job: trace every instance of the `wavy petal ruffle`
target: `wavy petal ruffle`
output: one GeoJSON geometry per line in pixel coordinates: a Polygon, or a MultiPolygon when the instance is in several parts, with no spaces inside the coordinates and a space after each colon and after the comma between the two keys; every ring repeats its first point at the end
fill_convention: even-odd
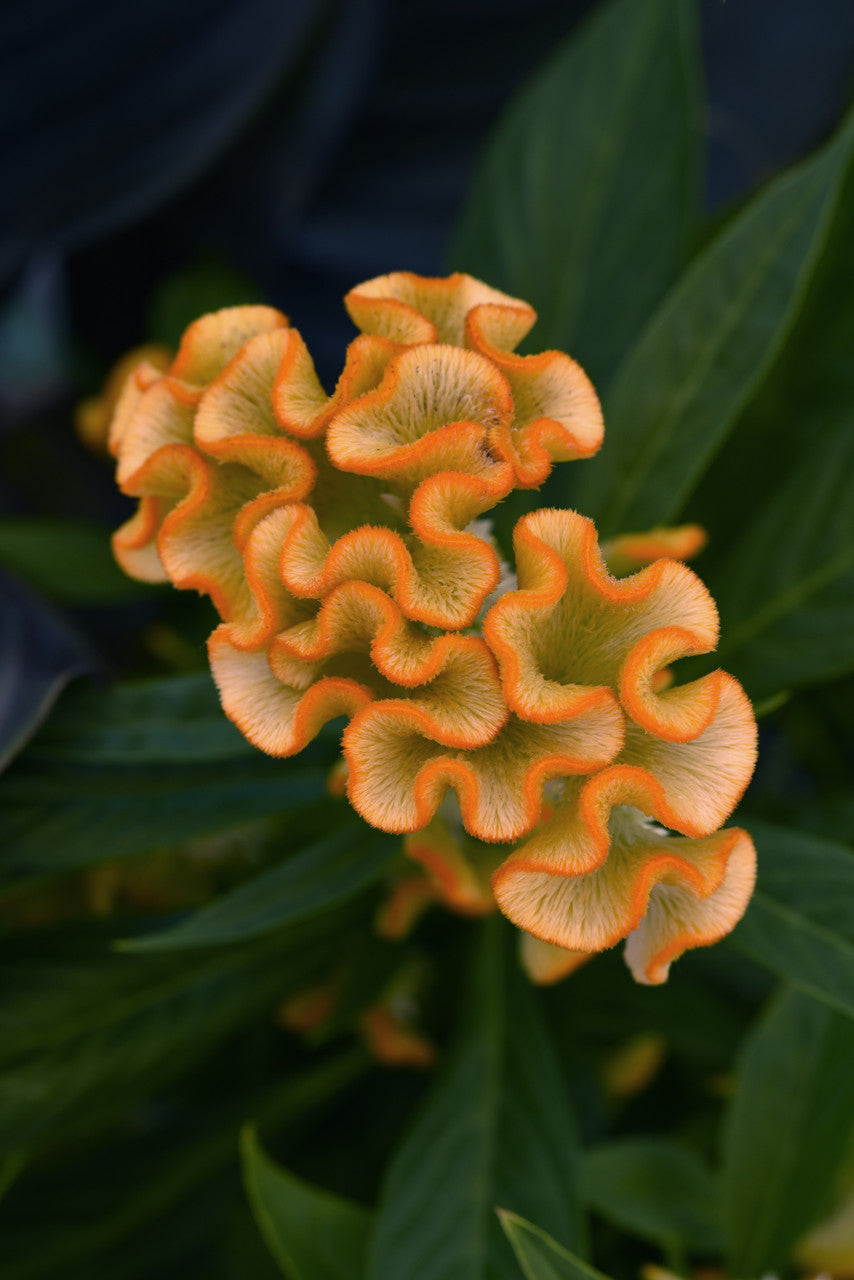
{"type": "Polygon", "coordinates": [[[755,851],[749,836],[741,829],[731,828],[710,838],[718,842],[721,857],[725,859],[724,873],[720,883],[708,896],[698,898],[689,886],[660,881],[651,890],[646,914],[639,925],[626,937],[625,960],[637,982],[659,984],[666,981],[671,963],[689,949],[713,944],[728,934],[735,926],[745,911],[754,887],[756,871],[755,851]]]}
{"type": "Polygon", "coordinates": [[[512,422],[513,402],[509,384],[492,362],[478,354],[458,347],[432,344],[406,348],[390,360],[378,389],[356,399],[333,415],[327,433],[327,452],[338,470],[376,476],[404,485],[414,485],[438,472],[457,471],[489,477],[499,465],[487,448],[491,435],[512,422]]]}
{"type": "Polygon", "coordinates": [[[554,350],[528,356],[515,355],[490,341],[490,337],[504,337],[496,330],[495,317],[488,308],[477,308],[470,314],[466,329],[466,344],[489,359],[507,380],[513,397],[514,413],[511,423],[499,422],[491,435],[492,446],[499,455],[512,463],[517,483],[522,487],[537,487],[548,477],[554,462],[591,457],[601,447],[604,431],[601,407],[593,386],[580,366],[566,354],[554,350]]]}
{"type": "Polygon", "coordinates": [[[294,506],[291,525],[282,548],[282,581],[297,597],[322,599],[344,581],[359,580],[388,593],[407,617],[427,625],[456,630],[472,624],[484,600],[499,582],[500,564],[492,545],[459,525],[491,503],[484,486],[477,478],[464,476],[438,476],[426,481],[413,497],[409,513],[420,534],[417,540],[406,539],[399,531],[380,525],[363,525],[330,542],[311,506],[294,506]]]}
{"type": "Polygon", "coordinates": [[[508,717],[490,652],[478,637],[438,637],[433,651],[420,654],[425,681],[412,687],[395,688],[369,659],[375,633],[382,629],[371,601],[358,600],[363,584],[349,584],[346,600],[339,597],[315,634],[314,658],[303,656],[306,625],[297,625],[295,642],[286,631],[263,651],[254,650],[244,643],[243,631],[227,624],[215,631],[209,643],[211,666],[225,710],[251,741],[273,755],[289,755],[301,749],[326,721],[342,714],[351,715],[372,702],[371,711],[387,719],[408,725],[414,720],[435,745],[474,749],[496,737],[508,717]],[[358,679],[341,675],[342,669],[358,673],[358,679]],[[361,605],[347,617],[346,605],[361,605]]]}
{"type": "Polygon", "coordinates": [[[491,342],[502,350],[513,350],[534,324],[537,315],[529,304],[502,293],[463,273],[455,273],[446,278],[422,277],[410,272],[396,272],[359,284],[345,296],[344,302],[351,319],[366,334],[377,334],[401,343],[447,343],[460,346],[465,342],[467,321],[475,311],[491,342]]]}
{"type": "Polygon", "coordinates": [[[508,703],[518,716],[538,722],[555,722],[575,704],[585,688],[602,686],[617,689],[628,715],[651,732],[682,742],[701,734],[715,714],[720,684],[716,675],[661,692],[656,689],[656,672],[679,657],[708,652],[717,641],[717,611],[707,590],[686,565],[663,559],[630,578],[617,581],[610,576],[600,555],[593,523],[572,511],[540,510],[519,520],[514,535],[519,590],[508,592],[495,603],[483,622],[483,633],[498,658],[508,703]]]}
{"type": "Polygon", "coordinates": [[[220,374],[243,346],[255,335],[289,326],[288,318],[275,309],[264,305],[248,305],[222,309],[205,315],[193,322],[184,333],[177,353],[169,372],[174,378],[205,387],[220,374]]]}
{"type": "MultiPolygon", "coordinates": [[[[411,708],[396,707],[388,714],[380,701],[355,717],[343,735],[344,750],[349,769],[348,796],[354,807],[369,823],[387,831],[401,833],[416,831],[428,825],[450,787],[456,794],[465,828],[474,837],[489,842],[514,840],[532,830],[542,815],[544,783],[552,779],[593,772],[604,767],[621,748],[623,723],[611,700],[604,698],[572,719],[556,725],[532,725],[512,716],[492,741],[476,750],[447,751],[437,743],[431,726],[411,708]]],[[[472,688],[465,695],[471,704],[480,695],[472,688]]]]}
{"type": "MultiPolygon", "coordinates": [[[[612,946],[641,926],[656,886],[663,886],[650,934],[640,935],[644,948],[650,948],[649,971],[654,972],[672,939],[665,927],[670,890],[675,889],[695,902],[709,900],[720,890],[722,894],[709,904],[708,931],[716,909],[729,918],[726,933],[741,915],[749,896],[745,869],[753,856],[749,838],[739,829],[724,830],[700,839],[670,836],[643,816],[656,808],[650,796],[629,783],[615,787],[601,786],[594,778],[587,795],[562,822],[559,844],[552,829],[550,842],[530,840],[506,859],[493,876],[493,888],[501,910],[517,925],[545,942],[574,951],[598,951],[612,946]],[[641,812],[632,801],[642,800],[646,808],[641,812]],[[655,944],[645,942],[648,936],[657,938],[655,944]]],[[[676,937],[682,950],[690,945],[683,911],[676,937]]],[[[698,916],[694,945],[700,945],[701,922],[698,916]]],[[[671,901],[685,904],[679,895],[671,901]]],[[[632,954],[642,945],[635,941],[632,954]]]]}

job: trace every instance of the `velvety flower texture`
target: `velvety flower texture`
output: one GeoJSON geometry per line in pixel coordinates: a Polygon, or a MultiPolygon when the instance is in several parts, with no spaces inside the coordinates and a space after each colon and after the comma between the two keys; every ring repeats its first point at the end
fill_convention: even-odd
{"type": "Polygon", "coordinates": [[[718,613],[704,585],[680,559],[698,548],[703,533],[690,527],[617,539],[605,550],[616,572],[647,564],[632,576],[617,578],[607,569],[592,522],[572,510],[536,510],[519,520],[514,535],[516,581],[502,564],[484,515],[515,488],[537,488],[557,462],[589,458],[603,441],[598,397],[580,367],[564,353],[513,354],[537,318],[529,306],[462,274],[436,280],[396,272],[355,287],[344,301],[361,334],[351,343],[335,392],[326,395],[299,332],[271,307],[248,306],[206,315],[189,327],[167,372],[143,361],[131,376],[117,404],[109,439],[123,491],[140,499],[137,514],[114,536],[115,555],[130,575],[207,592],[223,620],[209,640],[210,663],[224,709],[251,742],[272,755],[296,754],[332,718],[347,716],[343,740],[348,800],[366,821],[387,832],[408,833],[407,850],[424,871],[399,885],[384,914],[390,934],[429,897],[477,914],[497,904],[528,936],[522,954],[531,975],[546,982],[625,937],[627,961],[639,981],[663,982],[673,957],[728,933],[747,905],[754,879],[754,850],[745,831],[721,829],[750,779],[755,757],[755,725],[750,705],[736,680],[719,671],[685,685],[671,683],[670,663],[715,649],[718,613]]]}

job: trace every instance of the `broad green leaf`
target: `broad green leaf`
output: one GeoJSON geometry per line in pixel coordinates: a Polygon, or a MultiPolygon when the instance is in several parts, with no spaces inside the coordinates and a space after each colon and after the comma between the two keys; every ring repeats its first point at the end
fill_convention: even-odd
{"type": "Polygon", "coordinates": [[[710,1172],[690,1149],[660,1138],[627,1138],[600,1144],[585,1152],[582,1168],[582,1185],[587,1203],[610,1221],[630,1233],[668,1248],[686,1248],[713,1255],[720,1247],[718,1190],[710,1172]]]}
{"type": "Polygon", "coordinates": [[[90,687],[69,689],[28,749],[28,758],[81,765],[156,764],[222,761],[238,758],[259,758],[259,753],[224,715],[213,680],[206,674],[129,681],[104,688],[90,687]]]}
{"type": "Polygon", "coordinates": [[[349,899],[379,878],[399,851],[399,842],[364,825],[349,824],[297,851],[272,868],[243,883],[223,897],[203,907],[173,927],[121,943],[122,951],[165,951],[226,943],[263,935],[305,919],[349,899]]]}
{"type": "Polygon", "coordinates": [[[526,1280],[608,1280],[603,1274],[586,1263],[563,1247],[541,1228],[511,1212],[498,1208],[498,1214],[501,1225],[514,1251],[517,1260],[526,1280]]]}
{"type": "Polygon", "coordinates": [[[279,1280],[281,1272],[259,1231],[248,1204],[240,1207],[232,1205],[227,1226],[219,1252],[222,1280],[242,1280],[246,1277],[252,1280],[279,1280]]]}
{"type": "Polygon", "coordinates": [[[591,19],[560,48],[509,106],[484,155],[450,255],[451,264],[531,302],[540,316],[533,338],[538,350],[551,345],[572,351],[595,380],[606,377],[681,268],[698,205],[701,116],[695,11],[691,0],[620,0],[597,7],[591,19]]]}
{"type": "Polygon", "coordinates": [[[854,1022],[798,991],[782,990],[746,1042],[737,1089],[725,1126],[723,1177],[724,1210],[731,1274],[743,1278],[785,1268],[793,1244],[820,1216],[832,1194],[835,1175],[854,1128],[854,1090],[851,1086],[854,1055],[854,1022]]]}
{"type": "Polygon", "coordinates": [[[580,1234],[576,1180],[577,1139],[567,1091],[534,991],[523,978],[508,944],[516,939],[503,921],[494,918],[481,925],[458,1046],[443,1068],[419,1116],[393,1160],[386,1178],[372,1256],[371,1280],[397,1280],[406,1275],[425,1280],[518,1280],[515,1266],[493,1215],[496,1202],[538,1215],[559,1238],[576,1245],[580,1234]]]}
{"type": "Polygon", "coordinates": [[[824,242],[851,154],[854,122],[850,117],[832,141],[811,159],[771,183],[709,244],[660,306],[625,359],[604,399],[606,438],[601,454],[576,470],[578,508],[596,519],[603,534],[644,529],[676,519],[746,402],[758,386],[794,320],[824,242]]]}
{"type": "MultiPolygon", "coordinates": [[[[309,925],[292,929],[284,938],[205,956],[205,962],[196,964],[187,956],[169,970],[159,957],[115,956],[102,951],[89,963],[87,988],[74,991],[81,978],[81,965],[70,964],[70,990],[64,985],[65,967],[58,957],[47,963],[34,960],[7,967],[8,981],[0,997],[0,1151],[9,1151],[87,1134],[111,1117],[152,1094],[214,1054],[227,1037],[266,1018],[285,994],[326,972],[338,946],[354,946],[354,925],[334,912],[309,925]],[[40,987],[42,1008],[30,1009],[40,987]]],[[[364,916],[359,921],[359,930],[366,928],[364,916]]]]}
{"type": "Polygon", "coordinates": [[[804,832],[747,819],[745,823],[757,846],[759,871],[757,888],[745,915],[732,935],[732,944],[803,990],[854,1018],[854,853],[845,846],[804,832]]]}
{"type": "Polygon", "coordinates": [[[70,605],[108,605],[139,598],[152,589],[127,577],[118,567],[112,555],[109,531],[89,522],[50,517],[0,517],[0,565],[16,573],[40,593],[57,602],[70,605]]]}
{"type": "Polygon", "coordinates": [[[159,1089],[213,1052],[236,1027],[262,1015],[264,1007],[270,1008],[282,991],[281,976],[255,966],[243,973],[207,974],[157,1006],[142,1011],[128,1020],[14,1062],[0,1071],[0,1145],[12,1147],[41,1144],[84,1133],[159,1089]]]}
{"type": "Polygon", "coordinates": [[[25,938],[3,939],[0,960],[5,981],[0,991],[0,1064],[13,1063],[29,1055],[41,1054],[121,1025],[178,999],[190,988],[216,979],[228,983],[233,976],[270,964],[269,956],[285,956],[290,969],[279,974],[282,983],[300,982],[303,969],[308,973],[319,960],[329,966],[328,948],[336,930],[348,939],[359,938],[366,911],[342,910],[293,926],[284,934],[218,950],[202,950],[175,956],[117,954],[110,945],[114,928],[109,922],[89,922],[83,930],[37,932],[25,938]]]}
{"type": "Polygon", "coordinates": [[[210,1240],[210,1206],[213,1198],[221,1202],[224,1176],[227,1195],[231,1198],[231,1170],[237,1162],[238,1135],[248,1110],[270,1129],[285,1129],[290,1137],[364,1073],[368,1060],[361,1050],[350,1050],[286,1075],[264,1090],[230,1096],[213,1113],[200,1101],[194,1125],[174,1134],[174,1116],[158,1143],[156,1131],[143,1145],[137,1133],[100,1150],[98,1165],[89,1165],[90,1179],[82,1182],[74,1164],[61,1178],[52,1209],[49,1233],[44,1233],[44,1188],[37,1173],[25,1189],[13,1222],[6,1218],[0,1227],[0,1254],[4,1261],[3,1280],[43,1280],[79,1266],[91,1274],[110,1276],[109,1263],[129,1250],[141,1258],[140,1275],[159,1275],[181,1248],[175,1237],[200,1204],[208,1222],[201,1221],[201,1238],[210,1240]],[[147,1257],[153,1237],[164,1237],[161,1257],[155,1246],[152,1259],[147,1257]],[[99,1213],[91,1213],[91,1204],[98,1204],[99,1213]]]}
{"type": "Polygon", "coordinates": [[[366,1209],[312,1186],[276,1165],[261,1148],[253,1127],[246,1127],[240,1137],[244,1183],[254,1216],[271,1252],[288,1280],[358,1280],[366,1275],[367,1257],[371,1215],[366,1209]]]}
{"type": "MultiPolygon", "coordinates": [[[[745,544],[743,520],[733,519],[728,494],[739,503],[745,476],[749,476],[751,496],[757,506],[785,484],[794,464],[809,467],[816,444],[850,418],[854,395],[854,362],[851,358],[851,333],[854,329],[854,256],[851,252],[851,228],[854,217],[854,167],[849,167],[837,201],[832,223],[796,321],[769,374],[718,459],[708,471],[691,504],[692,516],[710,528],[711,540],[704,562],[704,578],[719,548],[745,544]]],[[[793,522],[799,517],[799,503],[789,511],[793,522]]]]}
{"type": "Polygon", "coordinates": [[[764,698],[791,687],[833,677],[854,668],[854,422],[849,418],[834,431],[813,436],[803,458],[798,457],[790,476],[743,529],[738,542],[712,580],[722,618],[722,643],[717,656],[740,678],[753,698],[764,698]]]}
{"type": "Polygon", "coordinates": [[[327,771],[338,753],[334,733],[323,734],[294,760],[274,760],[252,747],[223,715],[210,678],[193,676],[135,682],[106,689],[72,690],[27,750],[0,781],[0,846],[3,850],[0,886],[13,884],[23,877],[72,869],[108,858],[127,856],[197,837],[215,835],[325,799],[327,771]]]}
{"type": "Polygon", "coordinates": [[[4,853],[0,883],[10,885],[22,877],[70,870],[108,858],[123,857],[205,835],[221,834],[247,823],[323,798],[327,770],[259,757],[250,760],[180,768],[161,766],[81,768],[18,762],[0,782],[0,845],[4,853]]]}

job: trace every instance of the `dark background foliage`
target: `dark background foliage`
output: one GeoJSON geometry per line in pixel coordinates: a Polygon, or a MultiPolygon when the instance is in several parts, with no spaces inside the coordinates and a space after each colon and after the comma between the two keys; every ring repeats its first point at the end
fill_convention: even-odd
{"type": "MultiPolygon", "coordinates": [[[[687,958],[664,990],[634,989],[612,955],[549,995],[545,1076],[532,1083],[515,1047],[514,1027],[536,1042],[545,1032],[499,943],[488,937],[472,965],[468,925],[431,918],[414,944],[412,962],[434,964],[424,1016],[443,1044],[458,1017],[455,990],[470,971],[462,1044],[429,1112],[400,1144],[425,1084],[412,1074],[378,1072],[341,1025],[314,1051],[273,1025],[269,1010],[349,946],[354,960],[353,1011],[384,987],[389,960],[369,938],[373,886],[394,850],[376,838],[361,850],[359,826],[322,799],[335,736],[327,735],[288,771],[258,757],[222,719],[204,669],[207,604],[125,582],[109,560],[106,533],[127,515],[107,463],[83,449],[71,428],[75,401],[98,388],[113,359],[144,338],[170,342],[203,309],[261,298],[283,308],[306,337],[324,377],[333,381],[352,330],[339,300],[352,283],[395,268],[438,274],[458,265],[451,239],[482,147],[508,101],[559,41],[600,6],[591,0],[152,0],[135,7],[90,0],[33,0],[0,8],[0,759],[16,757],[0,796],[0,1182],[12,1185],[0,1212],[0,1273],[13,1279],[276,1275],[238,1188],[237,1131],[250,1118],[300,1175],[372,1204],[378,1191],[395,1207],[376,1243],[378,1275],[393,1275],[397,1234],[418,1235],[398,1188],[419,1182],[421,1152],[468,1107],[490,1071],[516,1099],[551,1090],[558,1145],[590,1149],[584,1175],[597,1264],[627,1278],[644,1259],[718,1256],[723,1219],[738,1275],[784,1265],[795,1237],[826,1207],[828,1162],[841,1169],[852,1120],[838,1066],[852,1061],[851,871],[839,842],[853,839],[851,643],[763,722],[763,755],[747,810],[809,831],[797,838],[756,822],[763,888],[735,946],[687,958]],[[138,902],[93,919],[90,874],[100,861],[156,851],[176,877],[175,846],[207,853],[226,831],[231,842],[214,881],[180,883],[174,912],[153,922],[154,944],[118,953],[111,944],[140,930],[138,902]],[[781,1184],[762,1236],[751,1234],[738,1207],[765,1176],[782,1107],[803,1169],[781,1184]],[[637,1097],[613,1085],[614,1062],[640,1038],[665,1047],[664,1065],[637,1097]],[[807,854],[817,875],[798,888],[807,923],[790,924],[791,886],[807,854]],[[721,1158],[726,1206],[713,1214],[706,1164],[721,1158]],[[737,1052],[746,1054],[722,1149],[719,1134],[737,1052]],[[777,1111],[767,1097],[768,1062],[792,1066],[777,1082],[777,1111]],[[244,894],[224,916],[207,899],[234,886],[244,894]],[[642,1191],[652,1168],[665,1222],[642,1191]],[[111,679],[155,675],[143,695],[111,679]],[[663,1150],[618,1148],[655,1132],[663,1150]],[[801,986],[775,994],[768,968],[801,986]],[[561,1090],[574,1095],[576,1119],[561,1113],[561,1090]],[[22,749],[71,680],[46,726],[22,749]],[[277,862],[285,837],[300,851],[277,862]]],[[[851,98],[854,10],[848,0],[702,0],[706,217],[694,222],[689,258],[760,184],[828,138],[851,98]]],[[[850,477],[850,329],[834,321],[854,295],[852,179],[848,176],[826,251],[772,377],[752,393],[746,423],[696,488],[688,514],[709,524],[713,543],[700,567],[736,621],[744,610],[731,567],[748,543],[769,560],[808,485],[791,461],[817,423],[840,407],[838,483],[850,477]],[[761,472],[768,509],[749,536],[745,508],[761,472]]],[[[779,638],[773,656],[744,647],[735,667],[758,702],[788,687],[787,655],[820,630],[850,632],[850,592],[779,638]]],[[[584,1253],[583,1231],[499,1170],[494,1192],[584,1253]]],[[[544,1182],[564,1176],[531,1103],[522,1135],[512,1113],[495,1121],[507,1145],[540,1152],[544,1182]]],[[[818,489],[808,527],[817,535],[851,488],[818,489]]],[[[609,372],[581,333],[573,353],[609,372]]],[[[460,1160],[486,1139],[474,1130],[460,1160]]]]}

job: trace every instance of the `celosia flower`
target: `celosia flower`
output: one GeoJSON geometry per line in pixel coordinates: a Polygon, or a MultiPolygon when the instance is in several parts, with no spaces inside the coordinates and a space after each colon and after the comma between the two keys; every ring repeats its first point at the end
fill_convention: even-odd
{"type": "Polygon", "coordinates": [[[515,488],[537,488],[558,461],[588,458],[599,448],[604,430],[598,400],[582,369],[564,353],[513,354],[536,318],[530,307],[462,274],[437,281],[399,272],[360,285],[344,301],[359,329],[333,395],[325,394],[300,334],[270,307],[236,308],[204,317],[190,327],[168,372],[138,366],[119,402],[110,437],[122,489],[140,499],[139,512],[114,537],[116,555],[129,573],[207,592],[223,619],[208,642],[212,669],[226,713],[261,750],[285,757],[300,751],[329,719],[349,717],[343,739],[349,801],[367,822],[408,836],[409,851],[427,870],[386,911],[385,929],[394,933],[431,895],[473,915],[492,908],[487,876],[500,909],[528,935],[522,957],[535,979],[550,980],[626,937],[628,962],[639,981],[662,982],[673,957],[728,933],[747,905],[754,878],[753,844],[743,830],[720,830],[750,779],[755,757],[755,722],[738,682],[720,671],[685,685],[671,684],[670,663],[716,647],[717,610],[702,582],[678,559],[697,551],[703,535],[693,527],[619,539],[605,548],[617,572],[670,552],[628,578],[609,574],[592,523],[574,511],[538,510],[520,519],[514,535],[517,582],[504,571],[483,516],[515,488]],[[451,792],[459,807],[444,826],[436,815],[451,792]]]}

